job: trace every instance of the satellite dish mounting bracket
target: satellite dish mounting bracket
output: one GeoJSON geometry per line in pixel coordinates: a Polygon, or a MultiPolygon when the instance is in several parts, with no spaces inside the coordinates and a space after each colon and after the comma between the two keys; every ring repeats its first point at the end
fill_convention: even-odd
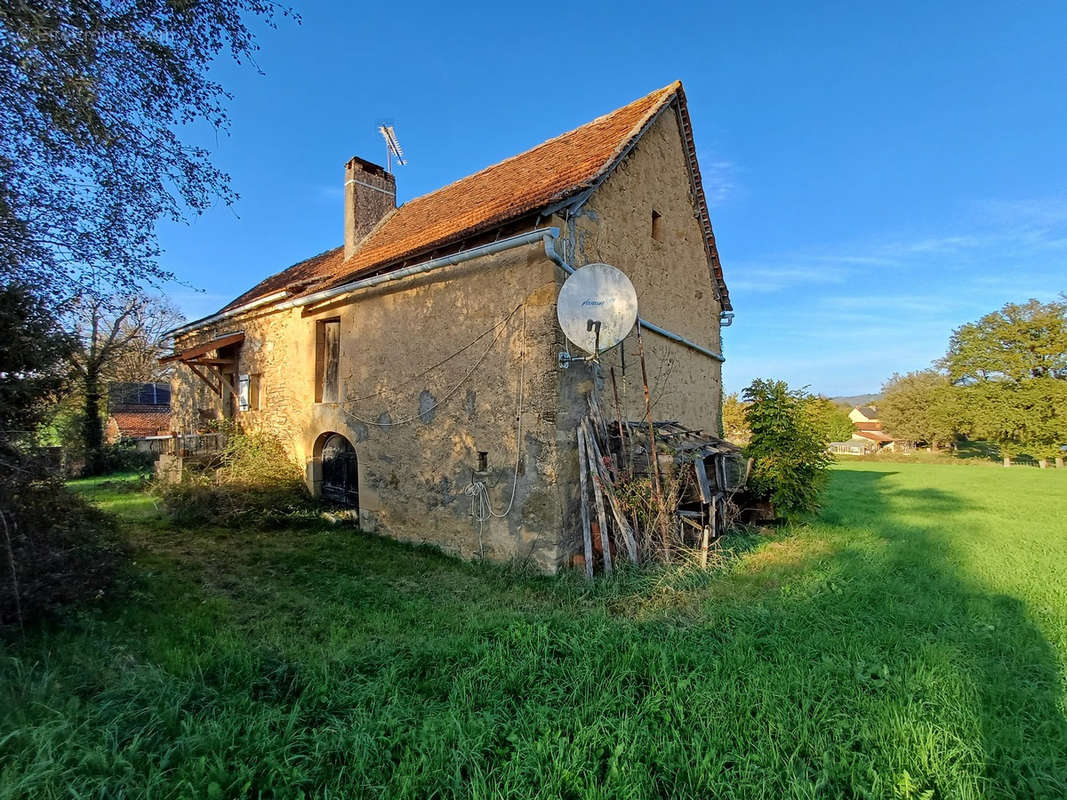
{"type": "Polygon", "coordinates": [[[601,320],[587,319],[587,332],[594,332],[595,336],[595,344],[594,351],[591,355],[582,357],[576,357],[565,351],[558,354],[558,366],[562,369],[567,369],[572,362],[584,362],[599,363],[599,357],[600,349],[599,345],[601,326],[601,320]]]}

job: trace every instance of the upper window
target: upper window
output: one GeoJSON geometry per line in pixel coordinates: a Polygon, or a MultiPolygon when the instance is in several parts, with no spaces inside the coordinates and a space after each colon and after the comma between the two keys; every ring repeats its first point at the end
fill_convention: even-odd
{"type": "Polygon", "coordinates": [[[340,399],[338,369],[340,342],[340,319],[318,321],[316,333],[316,387],[315,398],[316,402],[335,403],[340,399]]]}

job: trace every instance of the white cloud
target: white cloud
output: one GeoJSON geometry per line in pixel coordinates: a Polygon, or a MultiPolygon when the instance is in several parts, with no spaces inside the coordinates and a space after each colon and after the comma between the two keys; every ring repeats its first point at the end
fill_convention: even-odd
{"type": "Polygon", "coordinates": [[[702,159],[700,159],[702,184],[704,188],[706,201],[709,207],[715,207],[723,204],[737,189],[736,175],[738,170],[736,164],[730,160],[720,159],[702,159]]]}

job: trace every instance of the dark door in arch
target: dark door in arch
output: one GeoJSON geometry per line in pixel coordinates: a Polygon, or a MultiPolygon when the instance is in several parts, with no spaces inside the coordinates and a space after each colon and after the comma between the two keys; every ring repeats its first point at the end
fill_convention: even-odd
{"type": "Polygon", "coordinates": [[[339,434],[332,434],[323,445],[321,456],[322,475],[321,488],[321,495],[323,499],[342,506],[358,510],[358,476],[356,452],[349,441],[339,434]]]}

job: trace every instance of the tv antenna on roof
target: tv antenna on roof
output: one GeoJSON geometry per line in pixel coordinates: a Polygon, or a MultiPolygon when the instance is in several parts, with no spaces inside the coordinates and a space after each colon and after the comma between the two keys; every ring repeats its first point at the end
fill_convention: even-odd
{"type": "Polygon", "coordinates": [[[408,165],[402,149],[397,138],[394,128],[391,124],[381,123],[378,129],[385,141],[387,152],[387,172],[391,172],[392,162],[395,158],[397,165],[401,166],[408,165]]]}

